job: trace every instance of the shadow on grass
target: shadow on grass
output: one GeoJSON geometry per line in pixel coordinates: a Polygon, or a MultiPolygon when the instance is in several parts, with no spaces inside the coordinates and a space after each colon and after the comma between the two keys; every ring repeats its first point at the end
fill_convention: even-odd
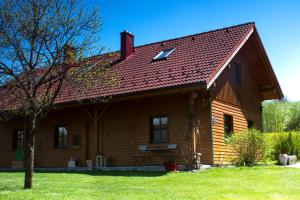
{"type": "MultiPolygon", "coordinates": [[[[33,173],[38,174],[77,174],[95,176],[111,176],[130,177],[154,177],[163,176],[167,174],[168,174],[168,172],[162,171],[154,172],[156,171],[69,171],[65,170],[57,171],[50,171],[52,170],[46,171],[48,170],[42,171],[38,170],[33,173]]],[[[14,174],[15,173],[24,173],[24,171],[19,171],[1,171],[0,173],[1,175],[1,172],[14,174]]]]}
{"type": "Polygon", "coordinates": [[[39,171],[34,173],[41,174],[45,173],[50,174],[78,174],[94,176],[111,176],[130,177],[154,177],[163,176],[167,174],[169,172],[159,172],[141,171],[39,171]]]}
{"type": "Polygon", "coordinates": [[[3,194],[7,192],[7,193],[10,192],[16,192],[24,189],[23,186],[19,185],[3,185],[5,186],[0,186],[0,197],[2,193],[3,194]]]}

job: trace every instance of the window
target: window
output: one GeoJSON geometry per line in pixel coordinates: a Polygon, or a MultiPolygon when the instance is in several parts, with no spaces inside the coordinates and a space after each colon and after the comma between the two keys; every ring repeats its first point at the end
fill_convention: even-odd
{"type": "Polygon", "coordinates": [[[66,148],[67,146],[68,130],[68,128],[63,126],[57,126],[55,132],[55,142],[54,144],[55,148],[66,148]]]}
{"type": "Polygon", "coordinates": [[[251,120],[247,120],[248,128],[249,129],[254,128],[254,122],[251,120]]]}
{"type": "Polygon", "coordinates": [[[156,117],[152,117],[151,120],[151,143],[157,144],[162,143],[167,143],[168,141],[168,117],[166,116],[160,116],[156,117]]]}
{"type": "Polygon", "coordinates": [[[23,129],[17,129],[19,130],[14,130],[13,133],[13,149],[23,149],[24,147],[24,133],[23,129]]]}
{"type": "Polygon", "coordinates": [[[241,65],[240,65],[236,63],[235,63],[234,67],[235,65],[235,82],[240,85],[241,83],[241,65]]]}
{"type": "Polygon", "coordinates": [[[230,115],[225,114],[224,117],[224,129],[225,139],[231,136],[233,132],[233,117],[234,116],[230,115]]]}
{"type": "Polygon", "coordinates": [[[74,135],[73,138],[73,147],[78,147],[79,149],[80,145],[80,135],[74,135]]]}
{"type": "Polygon", "coordinates": [[[176,48],[169,48],[171,49],[167,49],[162,51],[157,55],[153,58],[154,61],[163,60],[167,58],[175,49],[176,48]]]}

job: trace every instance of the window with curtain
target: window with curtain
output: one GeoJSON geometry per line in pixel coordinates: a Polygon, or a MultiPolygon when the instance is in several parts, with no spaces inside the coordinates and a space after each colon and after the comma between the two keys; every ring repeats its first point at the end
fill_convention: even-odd
{"type": "Polygon", "coordinates": [[[225,139],[230,137],[233,133],[233,117],[232,115],[224,114],[224,129],[225,139]]]}
{"type": "Polygon", "coordinates": [[[156,144],[163,143],[167,143],[168,141],[168,117],[164,115],[165,116],[160,116],[152,117],[151,120],[151,143],[156,144]]]}
{"type": "Polygon", "coordinates": [[[68,128],[64,126],[57,126],[55,130],[55,140],[54,144],[55,148],[65,148],[67,147],[68,139],[68,128]]]}
{"type": "Polygon", "coordinates": [[[14,151],[16,149],[23,149],[24,147],[24,141],[25,139],[24,134],[24,130],[22,129],[17,129],[19,130],[14,130],[13,133],[13,147],[14,151]]]}

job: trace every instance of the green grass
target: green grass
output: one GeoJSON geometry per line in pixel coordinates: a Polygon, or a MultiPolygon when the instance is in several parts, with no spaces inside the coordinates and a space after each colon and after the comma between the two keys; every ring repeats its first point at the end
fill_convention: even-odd
{"type": "Polygon", "coordinates": [[[34,187],[31,191],[22,189],[24,173],[18,172],[0,172],[0,199],[84,199],[173,199],[211,199],[215,200],[224,199],[265,199],[300,199],[300,169],[295,169],[276,166],[264,166],[266,167],[240,168],[217,168],[195,173],[187,172],[172,173],[150,172],[116,172],[64,173],[35,173],[34,180],[34,187]]]}

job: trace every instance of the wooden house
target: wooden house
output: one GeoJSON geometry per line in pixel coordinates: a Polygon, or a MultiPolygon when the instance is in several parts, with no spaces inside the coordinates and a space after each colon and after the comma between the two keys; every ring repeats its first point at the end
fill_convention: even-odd
{"type": "MultiPolygon", "coordinates": [[[[130,166],[161,165],[164,161],[173,158],[177,164],[185,164],[185,159],[182,152],[186,139],[186,135],[190,135],[192,141],[191,145],[194,153],[201,153],[201,163],[214,165],[227,163],[231,155],[230,149],[226,143],[226,137],[251,127],[262,129],[262,100],[281,99],[283,95],[254,23],[249,23],[153,43],[140,46],[134,46],[134,35],[127,32],[121,32],[121,51],[94,57],[95,62],[107,59],[114,61],[111,67],[116,72],[118,79],[118,84],[109,87],[103,84],[89,86],[84,88],[79,85],[73,85],[66,82],[63,86],[60,94],[56,100],[56,104],[61,106],[60,110],[55,110],[43,121],[38,132],[35,159],[35,167],[66,167],[68,161],[72,158],[76,159],[79,166],[86,166],[86,161],[90,160],[101,165],[116,166],[130,166]],[[106,101],[93,103],[83,103],[91,99],[96,99],[108,97],[106,101]]],[[[23,146],[24,138],[22,125],[17,119],[6,122],[0,122],[0,168],[12,167],[12,162],[16,159],[16,149],[23,146]]],[[[0,109],[5,109],[5,93],[0,91],[0,109]]]]}

